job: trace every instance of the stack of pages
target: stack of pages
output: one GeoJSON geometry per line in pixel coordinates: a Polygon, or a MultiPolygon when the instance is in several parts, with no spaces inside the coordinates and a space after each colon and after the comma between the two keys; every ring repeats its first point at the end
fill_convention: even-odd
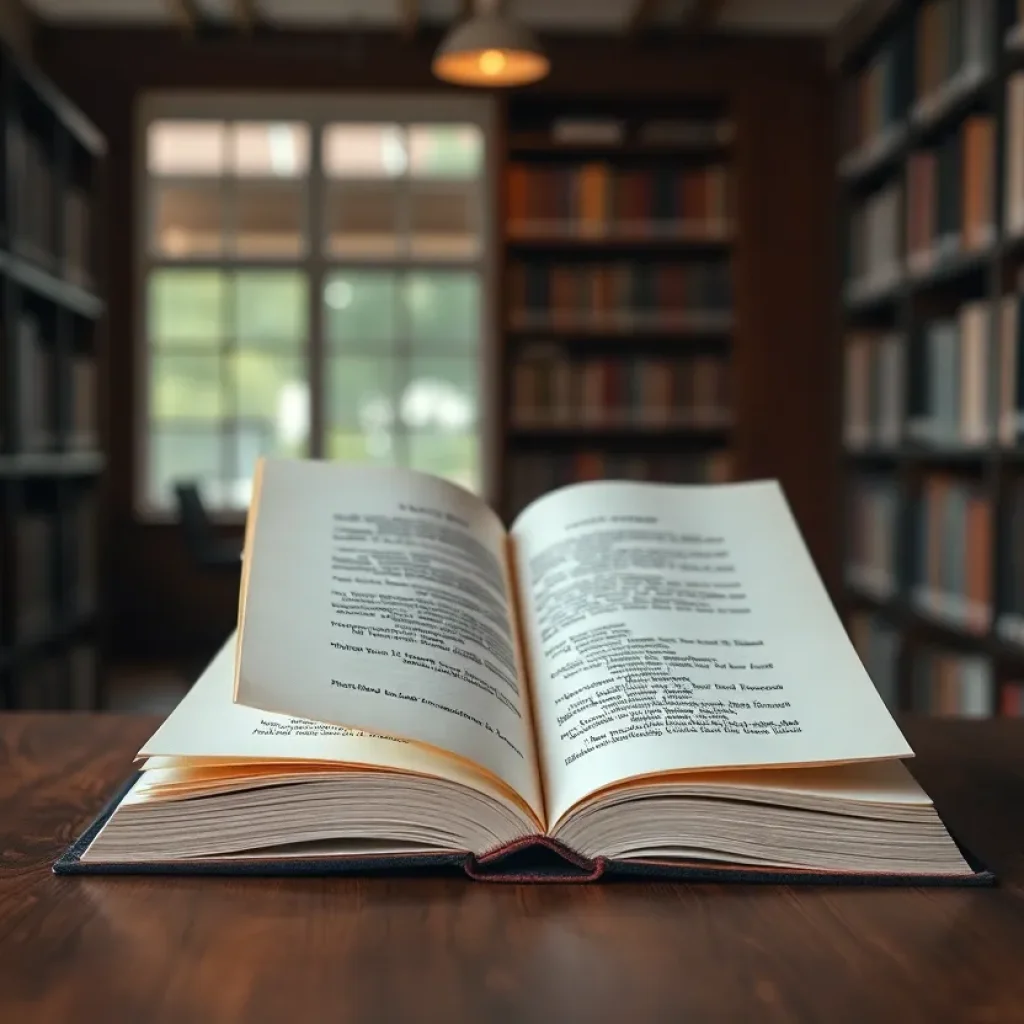
{"type": "Polygon", "coordinates": [[[595,482],[563,488],[533,503],[508,530],[478,497],[442,480],[410,472],[275,460],[260,465],[247,531],[238,629],[182,702],[140,751],[137,778],[55,866],[58,871],[328,872],[450,865],[483,877],[581,877],[634,873],[767,880],[976,881],[986,877],[967,862],[926,795],[900,760],[913,754],[866,675],[823,588],[776,483],[688,486],[595,482]]]}

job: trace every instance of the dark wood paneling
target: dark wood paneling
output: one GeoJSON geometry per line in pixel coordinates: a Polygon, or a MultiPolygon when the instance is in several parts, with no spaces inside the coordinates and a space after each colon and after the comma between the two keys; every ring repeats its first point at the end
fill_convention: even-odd
{"type": "MultiPolygon", "coordinates": [[[[738,290],[745,356],[739,385],[744,408],[739,438],[742,470],[781,477],[827,582],[835,579],[837,560],[832,510],[835,469],[833,391],[827,365],[835,347],[830,314],[832,253],[830,188],[831,92],[823,44],[798,40],[651,39],[550,39],[553,73],[533,90],[560,96],[662,96],[707,94],[727,98],[738,112],[741,223],[738,290]]],[[[132,510],[137,402],[135,328],[138,299],[134,286],[134,103],[142,91],[162,89],[301,91],[452,91],[433,80],[428,65],[438,37],[425,29],[409,40],[389,35],[273,33],[187,37],[171,32],[46,29],[36,36],[36,58],[97,123],[110,142],[110,207],[115,213],[107,229],[109,272],[109,431],[111,514],[109,525],[111,654],[114,658],[177,655],[232,626],[236,597],[224,580],[212,581],[191,565],[173,528],[139,524],[132,510]]]]}
{"type": "Polygon", "coordinates": [[[999,888],[942,890],[677,884],[639,881],[604,885],[492,885],[456,877],[314,878],[54,877],[49,868],[129,770],[132,757],[157,720],[130,716],[7,716],[0,718],[0,841],[0,1020],[28,1024],[135,1024],[392,1021],[487,1022],[756,1022],[760,1024],[1008,1024],[1021,1021],[1024,999],[1024,724],[1018,721],[908,723],[907,734],[919,754],[912,767],[958,836],[999,875],[999,888]]]}

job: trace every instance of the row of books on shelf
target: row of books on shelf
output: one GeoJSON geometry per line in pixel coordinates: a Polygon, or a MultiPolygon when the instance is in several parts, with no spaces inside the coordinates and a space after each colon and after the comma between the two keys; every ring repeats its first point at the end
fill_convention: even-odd
{"type": "Polygon", "coordinates": [[[895,481],[889,478],[865,475],[855,477],[851,484],[848,510],[846,579],[848,583],[860,591],[881,600],[887,600],[896,590],[896,542],[898,517],[900,505],[899,492],[895,481]]]}
{"type": "Polygon", "coordinates": [[[906,230],[907,266],[912,276],[928,273],[947,259],[988,248],[996,239],[995,182],[995,120],[989,116],[977,115],[968,118],[936,146],[915,151],[909,155],[907,166],[907,226],[906,230]]]}
{"type": "Polygon", "coordinates": [[[547,143],[567,146],[619,147],[631,144],[639,148],[649,147],[655,151],[667,147],[701,147],[721,145],[731,142],[734,136],[734,126],[728,118],[714,116],[656,118],[645,118],[635,123],[623,118],[607,117],[557,117],[548,124],[533,130],[518,130],[511,135],[510,144],[512,149],[547,143]]]}
{"type": "Polygon", "coordinates": [[[18,514],[13,523],[15,633],[19,639],[30,639],[45,632],[62,616],[90,614],[96,608],[98,585],[99,530],[95,497],[83,492],[63,518],[50,509],[32,509],[18,514]],[[57,572],[65,575],[68,591],[62,594],[57,572]]]}
{"type": "Polygon", "coordinates": [[[941,717],[991,718],[997,711],[997,696],[991,661],[985,656],[929,647],[916,652],[912,673],[912,705],[915,710],[941,717]]]}
{"type": "Polygon", "coordinates": [[[916,121],[928,121],[958,94],[985,79],[991,69],[997,12],[997,0],[929,0],[918,7],[913,24],[900,24],[885,38],[868,62],[850,81],[846,93],[847,154],[843,165],[851,170],[870,162],[873,156],[882,150],[909,117],[916,121]]]}
{"type": "Polygon", "coordinates": [[[991,405],[989,398],[991,307],[987,301],[962,305],[955,317],[928,322],[922,327],[919,373],[913,375],[912,384],[918,393],[911,395],[911,410],[907,425],[909,440],[932,446],[977,446],[987,444],[991,437],[991,405]]]}
{"type": "Polygon", "coordinates": [[[1006,570],[1003,575],[1000,598],[1001,608],[996,630],[1004,639],[1024,646],[1024,481],[1016,480],[1007,485],[1006,499],[1000,517],[1002,551],[1005,558],[1006,570]]]}
{"type": "Polygon", "coordinates": [[[68,380],[59,383],[55,377],[58,365],[53,339],[45,336],[38,320],[31,316],[23,316],[19,321],[15,338],[18,387],[14,409],[20,446],[24,451],[40,451],[52,449],[56,445],[72,449],[89,450],[97,446],[98,422],[97,379],[95,358],[91,353],[73,351],[67,364],[68,380]],[[57,395],[66,388],[71,406],[66,418],[66,436],[58,438],[57,395]]]}
{"type": "Polygon", "coordinates": [[[518,428],[574,425],[598,427],[628,426],[713,428],[727,426],[731,420],[730,367],[727,359],[715,356],[698,356],[679,358],[570,358],[563,346],[528,347],[513,369],[511,425],[518,428]]]}
{"type": "Polygon", "coordinates": [[[727,450],[710,453],[652,455],[632,453],[618,453],[589,449],[582,449],[559,456],[548,453],[520,453],[510,461],[508,502],[513,516],[532,501],[558,487],[581,481],[609,479],[678,483],[723,483],[732,479],[734,471],[732,454],[727,450]]]}
{"type": "Polygon", "coordinates": [[[680,329],[728,329],[732,322],[732,285],[730,264],[726,261],[687,263],[656,263],[623,261],[609,264],[578,263],[574,264],[514,263],[508,270],[508,297],[512,328],[583,328],[606,329],[653,328],[680,329]]]}
{"type": "Polygon", "coordinates": [[[27,258],[57,271],[74,283],[85,286],[92,284],[92,211],[90,198],[84,186],[72,182],[60,187],[55,174],[55,157],[41,136],[16,120],[8,124],[7,134],[14,195],[12,233],[15,249],[27,258]],[[63,224],[63,238],[57,238],[59,224],[63,224]]]}
{"type": "MultiPolygon", "coordinates": [[[[983,655],[952,650],[933,645],[918,645],[914,647],[910,670],[911,689],[909,711],[945,717],[988,718],[993,716],[1024,717],[1024,683],[1009,679],[997,687],[990,659],[983,655]]],[[[848,628],[851,639],[868,673],[882,698],[891,709],[900,710],[900,660],[903,644],[901,631],[883,615],[872,611],[858,611],[848,617],[848,628]]]]}
{"type": "Polygon", "coordinates": [[[847,335],[844,352],[844,444],[851,450],[895,447],[901,442],[904,428],[906,401],[906,346],[903,335],[897,332],[873,332],[857,331],[847,335]]]}
{"type": "Polygon", "coordinates": [[[900,706],[899,695],[899,657],[901,646],[901,633],[893,624],[877,613],[869,611],[857,611],[848,616],[847,626],[850,638],[864,666],[880,695],[890,709],[898,710],[900,706]]]}
{"type": "MultiPolygon", "coordinates": [[[[906,272],[913,276],[929,275],[943,263],[989,248],[997,236],[995,207],[996,125],[992,116],[970,115],[939,143],[913,151],[907,160],[906,181],[892,178],[858,201],[851,213],[847,260],[848,298],[853,301],[897,284],[906,272]]],[[[1007,82],[1004,233],[1010,238],[1024,235],[1024,71],[1010,76],[1007,82]]]]}
{"type": "Polygon", "coordinates": [[[99,689],[99,661],[95,645],[83,642],[74,644],[67,652],[56,654],[39,654],[20,665],[16,675],[15,697],[19,710],[92,710],[96,708],[99,689]]]}
{"type": "Polygon", "coordinates": [[[915,368],[908,393],[907,346],[901,333],[884,331],[855,331],[848,334],[845,351],[844,396],[844,439],[851,450],[897,446],[904,439],[930,447],[968,448],[987,445],[995,437],[1003,447],[1016,447],[1024,435],[1024,360],[1021,355],[1024,294],[1007,295],[1000,303],[993,367],[991,305],[987,302],[966,303],[951,317],[929,321],[921,327],[912,364],[915,368]]]}
{"type": "Polygon", "coordinates": [[[992,577],[993,519],[990,502],[979,484],[936,473],[923,482],[913,510],[915,581],[911,594],[913,605],[925,616],[977,634],[985,633],[992,624],[994,591],[992,577]]]}
{"type": "MultiPolygon", "coordinates": [[[[992,570],[993,519],[990,502],[976,483],[937,473],[925,479],[914,501],[911,516],[912,579],[911,600],[917,611],[924,616],[975,633],[985,633],[992,624],[994,592],[992,570]]],[[[897,480],[881,476],[859,476],[852,480],[847,540],[848,556],[845,579],[854,588],[884,601],[895,592],[900,562],[899,518],[902,502],[897,480]]]]}
{"type": "Polygon", "coordinates": [[[721,239],[730,235],[733,209],[729,169],[723,165],[701,167],[641,169],[616,167],[604,162],[595,161],[576,166],[543,166],[514,163],[507,170],[507,228],[510,238],[552,237],[721,239]]]}

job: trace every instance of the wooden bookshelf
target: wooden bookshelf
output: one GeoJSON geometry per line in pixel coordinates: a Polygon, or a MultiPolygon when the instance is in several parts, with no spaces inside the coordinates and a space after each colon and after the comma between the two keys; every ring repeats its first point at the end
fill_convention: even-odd
{"type": "Polygon", "coordinates": [[[106,145],[98,132],[47,80],[2,47],[0,65],[5,144],[0,149],[0,375],[4,395],[0,411],[0,705],[13,708],[95,707],[98,703],[100,601],[98,578],[101,499],[105,464],[100,438],[98,387],[100,349],[99,326],[105,307],[100,297],[96,237],[98,176],[106,145]]]}
{"type": "Polygon", "coordinates": [[[858,266],[864,252],[852,254],[859,216],[874,194],[893,186],[902,190],[895,222],[865,243],[892,273],[888,286],[859,291],[848,272],[843,294],[846,581],[845,613],[853,636],[884,697],[901,710],[975,716],[1023,713],[1024,633],[1016,629],[1024,567],[1020,520],[1024,512],[1024,438],[1015,423],[1022,397],[1019,385],[1024,257],[1012,204],[1024,195],[1023,125],[1010,111],[1013,76],[1024,69],[1015,1],[905,0],[881,4],[875,24],[859,26],[857,37],[842,53],[844,142],[837,172],[844,207],[846,266],[858,266]],[[899,339],[903,365],[875,363],[852,350],[882,346],[886,337],[899,339]],[[936,243],[923,260],[913,256],[930,228],[936,243]],[[966,135],[991,137],[990,143],[957,143],[966,135]],[[899,266],[889,265],[895,241],[899,266]]]}
{"type": "Polygon", "coordinates": [[[735,130],[726,99],[659,103],[563,100],[555,96],[522,94],[509,98],[504,176],[503,332],[502,510],[509,520],[531,500],[560,483],[603,477],[631,477],[681,482],[726,479],[735,470],[729,457],[734,410],[731,380],[735,333],[733,263],[737,235],[733,149],[735,130]]]}

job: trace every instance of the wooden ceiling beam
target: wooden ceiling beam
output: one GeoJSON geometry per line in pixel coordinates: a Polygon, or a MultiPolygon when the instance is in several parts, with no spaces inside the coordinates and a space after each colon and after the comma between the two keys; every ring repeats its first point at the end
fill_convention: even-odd
{"type": "Polygon", "coordinates": [[[196,33],[201,20],[197,5],[196,0],[168,0],[171,13],[178,25],[184,30],[191,33],[196,33]]]}
{"type": "Polygon", "coordinates": [[[234,0],[234,10],[235,18],[241,30],[245,32],[252,32],[256,27],[259,20],[259,14],[256,7],[256,0],[234,0]]]}
{"type": "Polygon", "coordinates": [[[699,34],[710,30],[718,19],[725,0],[694,0],[683,21],[683,31],[690,34],[699,34]]]}
{"type": "Polygon", "coordinates": [[[635,0],[627,21],[627,34],[632,35],[638,35],[649,27],[660,5],[661,0],[635,0]]]}
{"type": "Polygon", "coordinates": [[[415,36],[419,26],[419,0],[402,0],[401,9],[401,16],[400,31],[403,38],[410,39],[415,36]]]}

